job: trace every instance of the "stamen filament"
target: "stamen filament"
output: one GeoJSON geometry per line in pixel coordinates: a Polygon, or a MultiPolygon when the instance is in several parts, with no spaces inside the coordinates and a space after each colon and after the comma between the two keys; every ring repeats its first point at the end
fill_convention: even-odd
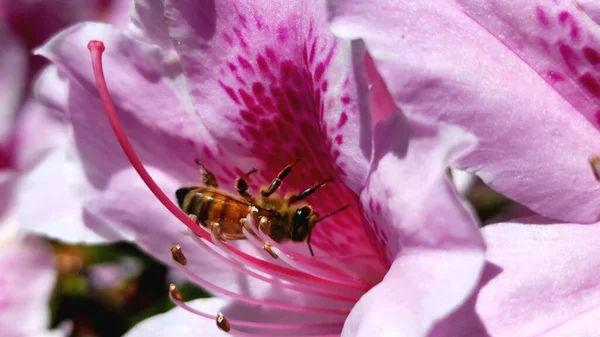
{"type": "Polygon", "coordinates": [[[206,280],[193,272],[188,268],[180,264],[176,264],[181,271],[193,281],[209,292],[217,293],[223,296],[253,304],[268,306],[274,308],[296,312],[309,313],[318,313],[338,315],[348,315],[351,309],[340,309],[316,307],[308,307],[276,302],[267,300],[259,299],[233,292],[218,286],[206,280]]]}
{"type": "MultiPolygon", "coordinates": [[[[283,330],[292,329],[297,330],[325,328],[333,328],[342,327],[344,323],[343,321],[318,323],[302,324],[280,323],[266,323],[249,321],[237,320],[228,318],[229,323],[233,326],[266,329],[273,329],[275,330],[279,329],[283,330]]],[[[171,301],[176,305],[189,312],[207,319],[216,320],[217,316],[205,313],[188,305],[184,302],[170,296],[171,301]]]]}
{"type": "Polygon", "coordinates": [[[285,279],[274,279],[260,274],[250,269],[225,255],[221,252],[210,246],[201,239],[195,236],[191,237],[208,252],[223,261],[236,270],[244,274],[277,286],[306,294],[310,294],[318,297],[329,298],[342,301],[349,302],[353,304],[359,300],[360,296],[349,296],[335,292],[334,289],[328,288],[319,288],[322,290],[317,290],[313,287],[305,286],[299,286],[285,282],[285,279]]]}

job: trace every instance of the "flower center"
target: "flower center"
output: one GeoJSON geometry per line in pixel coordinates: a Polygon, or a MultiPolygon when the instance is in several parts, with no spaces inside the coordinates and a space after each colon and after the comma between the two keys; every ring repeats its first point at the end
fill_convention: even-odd
{"type": "MultiPolygon", "coordinates": [[[[215,230],[205,231],[187,216],[160,188],[149,174],[134,150],[123,129],[109,94],[103,72],[102,55],[105,49],[104,44],[99,41],[90,41],[88,45],[91,55],[96,84],[111,126],[122,148],[133,167],[150,190],[163,205],[192,232],[192,237],[206,252],[229,267],[258,282],[263,282],[279,288],[298,293],[294,298],[319,298],[319,306],[301,305],[294,302],[257,298],[228,290],[206,279],[187,268],[187,258],[178,244],[173,245],[171,249],[172,258],[184,274],[208,291],[239,301],[259,306],[306,315],[318,314],[321,321],[308,323],[283,324],[251,322],[226,318],[222,313],[212,315],[201,312],[185,304],[175,285],[170,286],[169,293],[173,302],[180,307],[199,316],[215,320],[218,327],[224,331],[228,331],[240,336],[251,336],[273,330],[270,336],[287,335],[285,329],[293,329],[301,334],[305,331],[307,335],[328,336],[332,333],[339,334],[345,319],[356,302],[373,284],[360,276],[344,268],[344,263],[348,260],[371,258],[373,256],[354,256],[317,259],[290,253],[259,230],[258,218],[255,211],[250,211],[241,228],[246,238],[264,252],[265,259],[258,258],[241,251],[222,241],[215,230]],[[282,264],[273,264],[273,258],[277,258],[282,264]],[[326,334],[314,334],[317,330],[326,334]]],[[[299,319],[298,323],[308,320],[299,319]]]]}

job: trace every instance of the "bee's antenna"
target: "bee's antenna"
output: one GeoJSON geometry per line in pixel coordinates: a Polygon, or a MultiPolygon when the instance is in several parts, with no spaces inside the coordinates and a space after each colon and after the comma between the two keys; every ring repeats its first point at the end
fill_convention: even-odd
{"type": "Polygon", "coordinates": [[[323,220],[340,212],[348,208],[349,206],[350,205],[346,205],[342,207],[320,218],[315,221],[315,223],[317,223],[323,220]]]}
{"type": "Polygon", "coordinates": [[[309,231],[308,235],[307,242],[311,256],[313,256],[314,258],[314,253],[312,248],[310,242],[312,231],[309,231]]]}

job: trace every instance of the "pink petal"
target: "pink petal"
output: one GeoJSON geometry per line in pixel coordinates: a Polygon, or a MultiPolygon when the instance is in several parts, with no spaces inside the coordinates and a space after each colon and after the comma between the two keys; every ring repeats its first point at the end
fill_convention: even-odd
{"type": "MultiPolygon", "coordinates": [[[[157,315],[143,321],[132,328],[124,337],[150,337],[179,336],[184,337],[198,335],[214,337],[229,337],[230,335],[218,329],[215,322],[212,320],[198,318],[192,314],[178,307],[177,307],[165,313],[157,315]]],[[[216,314],[223,307],[227,304],[227,301],[219,298],[209,298],[207,299],[199,299],[187,303],[189,305],[198,310],[212,314],[216,314]]]]}
{"type": "Polygon", "coordinates": [[[446,169],[449,162],[474,145],[473,137],[458,128],[446,125],[438,126],[411,118],[407,119],[397,114],[389,120],[378,124],[375,129],[375,159],[368,183],[361,197],[366,216],[373,225],[379,244],[393,264],[382,282],[369,291],[357,304],[350,315],[344,329],[343,336],[370,336],[375,331],[384,331],[388,335],[425,336],[434,323],[451,312],[467,299],[478,283],[484,260],[484,246],[475,220],[472,214],[464,208],[446,174],[446,169]]]}
{"type": "MultiPolygon", "coordinates": [[[[3,242],[0,251],[0,313],[0,336],[35,336],[46,334],[50,321],[49,300],[56,278],[54,267],[53,255],[50,247],[43,242],[33,238],[29,238],[22,242],[3,242]]],[[[9,226],[4,223],[0,226],[9,226]]]]}
{"type": "MultiPolygon", "coordinates": [[[[600,187],[592,173],[588,159],[600,149],[600,136],[597,131],[570,102],[510,49],[452,3],[440,0],[432,2],[402,1],[391,3],[355,0],[351,1],[331,1],[333,14],[332,29],[341,37],[363,39],[397,104],[406,111],[453,124],[458,124],[476,135],[479,140],[475,150],[458,160],[457,167],[477,174],[498,191],[546,216],[567,220],[588,223],[597,220],[600,213],[600,187]]],[[[522,13],[530,18],[535,19],[534,13],[522,13]]],[[[520,36],[506,32],[505,36],[520,36]]]]}
{"type": "Polygon", "coordinates": [[[597,257],[600,252],[600,248],[597,243],[600,238],[600,225],[558,224],[532,225],[540,220],[547,223],[547,219],[527,218],[523,223],[505,223],[484,227],[483,231],[488,247],[488,260],[496,270],[495,275],[488,275],[480,291],[477,299],[471,301],[471,308],[463,308],[448,323],[442,334],[434,336],[455,336],[458,331],[475,331],[484,327],[491,336],[592,336],[598,332],[598,318],[600,303],[600,267],[597,257]]]}
{"type": "Polygon", "coordinates": [[[164,16],[164,3],[151,0],[136,0],[131,13],[131,23],[128,29],[129,33],[134,37],[142,41],[153,44],[156,44],[166,49],[172,49],[173,45],[168,33],[164,16]]]}
{"type": "MultiPolygon", "coordinates": [[[[0,74],[3,74],[0,78],[0,142],[3,141],[9,132],[14,121],[18,107],[21,103],[23,93],[27,74],[26,53],[24,47],[8,28],[3,21],[0,21],[0,44],[2,51],[0,54],[0,74]]],[[[0,157],[2,156],[0,151],[0,157]]]]}
{"type": "MultiPolygon", "coordinates": [[[[263,1],[250,5],[242,1],[166,1],[166,11],[169,32],[179,55],[187,78],[195,109],[207,127],[224,148],[242,156],[257,158],[259,162],[259,172],[255,180],[258,186],[268,184],[283,167],[295,160],[300,161],[282,187],[282,193],[297,191],[330,177],[338,178],[349,186],[352,191],[358,192],[364,184],[368,167],[370,140],[370,130],[364,97],[358,97],[357,88],[367,85],[359,74],[355,79],[349,44],[335,39],[328,30],[324,1],[319,1],[311,5],[285,1],[263,1]]],[[[308,202],[318,206],[318,213],[326,213],[350,202],[352,208],[337,216],[337,222],[328,220],[315,231],[312,238],[314,245],[333,254],[344,255],[351,248],[357,254],[372,254],[370,246],[355,242],[365,242],[365,233],[352,192],[337,181],[327,185],[326,191],[316,193],[308,202]]]]}

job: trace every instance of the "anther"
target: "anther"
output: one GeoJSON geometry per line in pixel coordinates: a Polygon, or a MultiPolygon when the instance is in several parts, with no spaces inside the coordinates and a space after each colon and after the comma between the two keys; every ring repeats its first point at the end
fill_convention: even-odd
{"type": "Polygon", "coordinates": [[[216,317],[216,323],[219,329],[220,329],[225,332],[229,332],[231,328],[231,326],[228,319],[220,312],[219,312],[216,317]]]}
{"type": "Polygon", "coordinates": [[[172,298],[176,300],[176,301],[183,302],[183,299],[181,294],[179,290],[176,286],[175,284],[171,283],[169,286],[169,294],[172,298]]]}
{"type": "Polygon", "coordinates": [[[187,259],[185,255],[183,253],[180,245],[176,243],[172,245],[171,250],[171,257],[178,263],[184,266],[187,264],[187,259]]]}
{"type": "Polygon", "coordinates": [[[595,155],[594,155],[589,158],[589,162],[592,168],[593,173],[596,179],[596,180],[600,181],[600,157],[595,155]]]}
{"type": "Polygon", "coordinates": [[[263,245],[263,249],[268,253],[275,259],[277,259],[280,257],[272,250],[272,246],[267,242],[266,241],[263,245]]]}

